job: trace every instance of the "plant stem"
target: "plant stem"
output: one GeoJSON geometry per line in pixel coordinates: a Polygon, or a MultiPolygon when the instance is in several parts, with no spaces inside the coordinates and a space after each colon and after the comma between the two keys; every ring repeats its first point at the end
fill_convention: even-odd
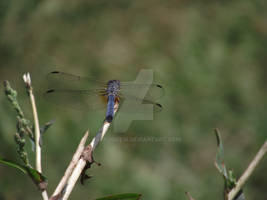
{"type": "MultiPolygon", "coordinates": [[[[35,138],[34,136],[35,142],[35,147],[36,163],[36,170],[41,173],[42,173],[41,160],[41,155],[40,136],[40,129],[38,117],[36,105],[35,100],[33,93],[33,90],[31,85],[31,81],[29,73],[25,74],[24,74],[23,78],[26,84],[26,87],[29,93],[31,105],[32,105],[33,115],[34,120],[35,138]]],[[[42,196],[44,200],[48,200],[48,195],[45,189],[42,192],[42,196]]]]}
{"type": "Polygon", "coordinates": [[[260,149],[252,161],[249,165],[248,167],[239,179],[236,185],[228,194],[228,200],[233,200],[237,194],[243,187],[246,182],[255,169],[256,167],[267,151],[267,139],[260,149]]]}
{"type": "MultiPolygon", "coordinates": [[[[67,181],[64,186],[65,187],[61,186],[62,189],[56,193],[55,191],[52,197],[49,198],[52,199],[57,198],[57,195],[59,195],[60,199],[65,200],[67,200],[69,197],[78,179],[86,166],[86,165],[88,161],[84,156],[81,156],[78,161],[77,164],[70,175],[69,176],[67,181]],[[64,189],[64,193],[63,191],[64,189]]],[[[102,140],[111,124],[110,122],[104,121],[103,125],[100,129],[96,135],[92,140],[90,144],[86,146],[83,150],[83,154],[85,155],[86,154],[92,156],[92,154],[95,149],[99,143],[102,140]],[[89,148],[90,152],[85,153],[89,148]]],[[[114,109],[114,116],[117,111],[119,106],[119,104],[115,104],[114,109]]]]}
{"type": "Polygon", "coordinates": [[[36,167],[37,171],[42,172],[41,161],[41,155],[40,138],[40,130],[38,117],[37,112],[35,100],[32,90],[31,88],[29,91],[29,93],[31,102],[33,113],[34,122],[35,136],[35,141],[36,159],[36,167]]]}
{"type": "Polygon", "coordinates": [[[64,175],[60,181],[60,182],[57,187],[52,196],[56,196],[56,195],[60,194],[60,193],[63,189],[72,172],[73,172],[74,167],[76,166],[80,158],[85,146],[86,141],[89,135],[89,131],[87,131],[81,140],[73,157],[67,169],[66,170],[64,175]]]}

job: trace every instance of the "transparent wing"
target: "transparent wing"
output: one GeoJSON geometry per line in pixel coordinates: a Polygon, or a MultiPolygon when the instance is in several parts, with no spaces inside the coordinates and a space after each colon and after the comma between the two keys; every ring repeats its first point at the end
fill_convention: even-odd
{"type": "Polygon", "coordinates": [[[55,84],[60,86],[60,85],[64,84],[65,88],[66,86],[70,86],[71,88],[75,87],[86,88],[86,89],[91,88],[96,88],[94,87],[100,88],[104,88],[107,86],[107,82],[99,81],[94,79],[90,77],[86,77],[74,75],[72,74],[59,71],[52,71],[54,72],[50,72],[47,76],[47,80],[48,79],[50,84],[55,84]]]}
{"type": "MultiPolygon", "coordinates": [[[[47,76],[47,78],[51,83],[55,82],[59,85],[64,84],[64,86],[69,85],[72,87],[76,87],[76,83],[80,88],[78,89],[82,89],[81,87],[86,88],[84,89],[99,88],[106,88],[107,86],[107,81],[100,81],[96,80],[91,77],[86,77],[74,75],[72,74],[59,71],[52,71],[54,72],[50,72],[47,76]]],[[[142,83],[126,82],[120,82],[121,89],[121,93],[125,95],[132,95],[132,96],[136,93],[140,94],[140,91],[146,91],[146,99],[153,100],[159,99],[159,98],[163,97],[165,92],[163,86],[159,84],[146,84],[142,83]]]]}
{"type": "MultiPolygon", "coordinates": [[[[72,74],[59,71],[52,71],[54,72],[50,72],[47,76],[48,81],[49,79],[49,84],[55,85],[58,86],[65,86],[60,88],[65,88],[69,86],[69,88],[78,89],[93,89],[97,88],[99,89],[103,89],[107,87],[107,81],[99,81],[94,79],[90,77],[86,77],[74,75],[72,74]]],[[[124,96],[138,96],[139,98],[140,91],[145,92],[145,97],[141,97],[148,100],[156,100],[164,96],[165,92],[163,86],[158,84],[146,84],[142,83],[126,82],[120,82],[121,92],[124,96]]]]}
{"type": "Polygon", "coordinates": [[[125,97],[121,96],[120,101],[120,107],[124,106],[123,107],[123,109],[120,109],[120,112],[139,113],[145,113],[149,112],[158,113],[162,111],[163,110],[163,106],[161,104],[154,101],[149,100],[145,99],[141,99],[137,97],[133,96],[129,96],[125,97]],[[144,107],[145,105],[149,105],[151,107],[144,107]]]}
{"type": "Polygon", "coordinates": [[[103,109],[106,107],[107,100],[105,95],[105,91],[99,90],[82,90],[62,89],[50,89],[45,92],[44,96],[47,100],[60,106],[81,110],[88,111],[103,109]]]}
{"type": "Polygon", "coordinates": [[[156,84],[143,84],[123,82],[122,81],[121,86],[120,92],[124,97],[129,98],[136,97],[149,101],[154,101],[164,96],[165,92],[165,91],[162,85],[156,84]]]}
{"type": "MultiPolygon", "coordinates": [[[[58,89],[51,89],[46,91],[44,95],[45,99],[52,103],[62,107],[70,108],[83,111],[94,111],[102,109],[106,109],[107,103],[107,99],[105,91],[92,90],[80,90],[58,89]]],[[[156,113],[161,112],[163,108],[161,104],[148,100],[144,99],[140,99],[136,97],[132,96],[128,96],[127,98],[120,97],[120,108],[123,103],[123,109],[120,109],[120,112],[139,113],[144,113],[151,112],[156,113]],[[151,109],[147,110],[146,109],[142,109],[144,104],[151,105],[151,109]]]]}
{"type": "MultiPolygon", "coordinates": [[[[102,109],[106,107],[107,103],[106,95],[107,82],[99,81],[93,79],[89,77],[78,76],[71,74],[59,71],[53,71],[48,74],[47,78],[49,81],[49,88],[55,88],[47,90],[45,94],[45,98],[51,102],[59,105],[81,110],[93,110],[102,109]]],[[[153,112],[158,112],[162,110],[162,105],[157,103],[154,101],[165,95],[164,94],[164,89],[161,85],[157,84],[148,84],[128,82],[121,82],[120,89],[120,99],[122,104],[127,98],[127,102],[131,101],[131,106],[123,111],[130,112],[135,112],[138,108],[138,103],[140,109],[140,104],[149,104],[153,106],[153,112]]]]}
{"type": "Polygon", "coordinates": [[[143,102],[141,103],[145,104],[149,104],[153,106],[153,111],[154,113],[158,113],[162,111],[163,109],[163,108],[162,104],[155,102],[154,102],[147,100],[143,100],[143,102]]]}

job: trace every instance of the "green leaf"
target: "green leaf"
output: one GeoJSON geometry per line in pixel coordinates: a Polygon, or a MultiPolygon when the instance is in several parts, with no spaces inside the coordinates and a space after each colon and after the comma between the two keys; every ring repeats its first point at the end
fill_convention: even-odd
{"type": "Polygon", "coordinates": [[[40,127],[40,133],[43,134],[46,132],[49,127],[55,123],[55,122],[54,118],[53,120],[51,120],[43,125],[44,126],[40,127]]]}
{"type": "MultiPolygon", "coordinates": [[[[235,187],[236,183],[236,178],[233,173],[232,170],[227,171],[224,161],[224,150],[223,145],[220,134],[219,129],[215,129],[215,133],[217,141],[217,152],[215,161],[215,165],[224,178],[225,184],[225,194],[227,194],[231,189],[235,187]]],[[[245,200],[244,192],[241,190],[240,191],[236,196],[234,199],[235,200],[245,200]]]]}
{"type": "Polygon", "coordinates": [[[133,193],[127,193],[123,194],[119,194],[111,195],[109,196],[96,199],[97,200],[140,200],[141,198],[141,194],[133,193]]]}
{"type": "Polygon", "coordinates": [[[228,173],[229,177],[228,180],[228,184],[229,188],[233,188],[236,184],[236,182],[237,182],[232,170],[229,170],[228,173]]]}
{"type": "Polygon", "coordinates": [[[228,175],[224,161],[224,150],[222,141],[220,135],[219,129],[215,129],[215,133],[217,141],[217,152],[215,161],[215,165],[219,171],[227,181],[228,178],[228,175]]]}
{"type": "Polygon", "coordinates": [[[22,166],[13,162],[7,160],[1,157],[0,158],[0,163],[4,164],[8,166],[16,168],[23,172],[25,174],[27,174],[27,171],[24,166],[22,166]]]}
{"type": "Polygon", "coordinates": [[[1,157],[0,158],[0,163],[1,163],[8,166],[15,168],[19,170],[30,177],[33,181],[38,187],[40,190],[44,190],[47,186],[47,180],[45,176],[44,176],[36,170],[28,166],[26,166],[19,164],[16,163],[8,160],[1,157]]]}
{"type": "MultiPolygon", "coordinates": [[[[43,142],[43,138],[42,140],[44,134],[50,126],[52,126],[55,122],[55,120],[50,120],[50,121],[46,123],[41,127],[40,128],[40,135],[41,133],[40,138],[39,144],[41,147],[43,142]]],[[[35,149],[35,144],[33,140],[32,148],[35,149]]]]}

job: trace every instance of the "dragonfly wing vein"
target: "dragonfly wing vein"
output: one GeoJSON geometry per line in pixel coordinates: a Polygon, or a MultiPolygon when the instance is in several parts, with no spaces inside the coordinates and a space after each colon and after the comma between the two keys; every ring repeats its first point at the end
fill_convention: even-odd
{"type": "Polygon", "coordinates": [[[60,106],[64,106],[79,110],[96,110],[100,109],[105,108],[105,94],[103,90],[81,90],[61,89],[50,89],[46,91],[45,96],[46,99],[51,102],[59,105],[60,106]]]}

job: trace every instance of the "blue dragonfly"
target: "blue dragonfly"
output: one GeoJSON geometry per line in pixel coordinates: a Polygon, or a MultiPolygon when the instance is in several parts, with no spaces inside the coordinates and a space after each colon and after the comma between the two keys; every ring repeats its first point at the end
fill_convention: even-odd
{"type": "MultiPolygon", "coordinates": [[[[151,104],[154,112],[162,111],[162,105],[154,101],[164,95],[164,89],[161,85],[157,84],[138,83],[128,82],[122,82],[118,80],[110,80],[106,82],[98,81],[93,79],[89,77],[84,77],[71,74],[59,71],[51,71],[47,76],[48,80],[52,87],[48,89],[45,93],[45,97],[49,100],[56,103],[61,104],[64,106],[67,104],[71,107],[80,109],[88,111],[100,109],[106,107],[106,111],[105,120],[110,123],[111,123],[114,117],[114,107],[116,104],[120,104],[127,100],[131,102],[139,102],[142,104],[151,104]],[[144,91],[146,93],[143,97],[139,95],[140,91],[144,91]]],[[[136,109],[135,106],[130,106],[133,113],[136,109]]],[[[125,110],[128,112],[128,109],[125,110]]],[[[136,103],[133,104],[137,105],[136,103]]]]}

